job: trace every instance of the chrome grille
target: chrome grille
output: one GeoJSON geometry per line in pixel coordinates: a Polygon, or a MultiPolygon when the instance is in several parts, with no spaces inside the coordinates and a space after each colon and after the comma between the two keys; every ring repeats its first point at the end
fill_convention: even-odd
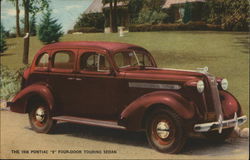
{"type": "Polygon", "coordinates": [[[209,83],[211,91],[212,99],[212,103],[216,113],[217,117],[218,120],[219,116],[220,115],[224,115],[222,114],[222,110],[221,103],[219,93],[216,78],[212,76],[208,76],[209,83]]]}

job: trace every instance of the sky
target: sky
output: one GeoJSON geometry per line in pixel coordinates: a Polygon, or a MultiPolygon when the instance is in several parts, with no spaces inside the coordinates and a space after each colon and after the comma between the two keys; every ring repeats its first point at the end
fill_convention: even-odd
{"type": "MultiPolygon", "coordinates": [[[[51,0],[50,7],[52,10],[52,17],[58,19],[58,23],[62,25],[64,33],[67,33],[68,29],[73,29],[73,27],[78,18],[88,7],[92,2],[94,0],[51,0]]],[[[15,10],[15,6],[7,0],[1,0],[1,22],[5,28],[5,30],[10,30],[8,31],[14,32],[16,12],[15,10]]],[[[24,11],[22,6],[20,6],[20,19],[24,17],[24,11]]],[[[42,16],[41,12],[37,14],[37,18],[36,19],[38,25],[42,16]]],[[[20,4],[21,0],[19,0],[20,4]]]]}

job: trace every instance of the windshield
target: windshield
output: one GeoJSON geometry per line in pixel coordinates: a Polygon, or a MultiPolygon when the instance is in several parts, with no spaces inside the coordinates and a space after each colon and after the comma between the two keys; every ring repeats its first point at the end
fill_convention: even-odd
{"type": "Polygon", "coordinates": [[[114,59],[117,66],[118,67],[121,69],[123,68],[138,67],[153,67],[153,63],[151,61],[150,57],[147,52],[143,51],[134,50],[130,50],[128,51],[124,51],[118,52],[114,55],[114,59]]]}

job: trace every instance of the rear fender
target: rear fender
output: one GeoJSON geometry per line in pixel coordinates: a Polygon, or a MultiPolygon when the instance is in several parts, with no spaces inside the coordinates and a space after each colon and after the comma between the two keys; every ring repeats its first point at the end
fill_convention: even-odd
{"type": "Polygon", "coordinates": [[[127,129],[132,130],[138,130],[142,129],[143,120],[145,112],[150,108],[153,107],[158,104],[162,104],[165,107],[167,107],[171,109],[177,113],[181,118],[186,119],[190,119],[194,116],[195,112],[195,110],[193,104],[189,102],[189,101],[179,94],[175,92],[169,91],[156,91],[158,92],[153,92],[145,95],[137,99],[129,105],[126,108],[121,114],[121,125],[124,125],[127,129]]]}
{"type": "Polygon", "coordinates": [[[54,105],[54,99],[52,94],[50,90],[46,85],[42,84],[34,84],[27,87],[22,90],[16,95],[12,101],[11,105],[10,106],[11,111],[19,113],[27,113],[28,101],[29,101],[31,97],[35,96],[39,96],[39,98],[42,98],[47,104],[51,110],[53,110],[52,109],[54,105]]]}

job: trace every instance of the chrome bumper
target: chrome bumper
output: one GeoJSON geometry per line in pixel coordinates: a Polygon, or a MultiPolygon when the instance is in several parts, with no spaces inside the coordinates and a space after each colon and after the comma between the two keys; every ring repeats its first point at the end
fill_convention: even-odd
{"type": "Polygon", "coordinates": [[[219,132],[220,133],[221,133],[223,128],[230,128],[235,127],[235,128],[241,125],[247,121],[247,117],[245,116],[237,117],[237,115],[235,112],[234,118],[229,120],[222,120],[222,119],[221,115],[219,119],[217,122],[212,122],[199,124],[195,124],[194,127],[194,131],[197,132],[206,132],[214,130],[218,130],[219,132]]]}

